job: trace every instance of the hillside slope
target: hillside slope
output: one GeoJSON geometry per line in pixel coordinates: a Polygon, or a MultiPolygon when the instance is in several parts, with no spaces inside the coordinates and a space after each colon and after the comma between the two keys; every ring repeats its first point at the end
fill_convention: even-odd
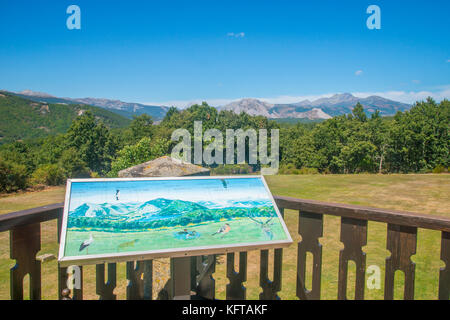
{"type": "Polygon", "coordinates": [[[117,114],[101,108],[78,104],[80,105],[52,104],[32,101],[0,91],[0,144],[31,138],[39,138],[47,136],[66,132],[75,118],[87,110],[91,111],[96,117],[104,122],[109,128],[115,128],[126,127],[130,122],[130,120],[117,114]]]}

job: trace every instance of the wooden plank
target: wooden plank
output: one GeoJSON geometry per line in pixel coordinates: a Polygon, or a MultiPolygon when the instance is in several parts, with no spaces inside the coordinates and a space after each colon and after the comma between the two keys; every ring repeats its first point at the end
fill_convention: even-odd
{"type": "Polygon", "coordinates": [[[247,279],[247,252],[239,252],[239,272],[236,272],[235,267],[235,253],[231,253],[227,254],[227,276],[229,280],[229,284],[226,285],[226,300],[246,300],[246,288],[242,285],[247,279]]]}
{"type": "Polygon", "coordinates": [[[0,232],[10,230],[16,227],[43,222],[55,219],[60,215],[61,210],[64,206],[64,203],[58,203],[40,207],[34,208],[26,210],[15,212],[0,215],[0,232]]]}
{"type": "Polygon", "coordinates": [[[361,206],[324,202],[311,200],[299,199],[288,197],[275,196],[274,198],[278,206],[281,208],[304,211],[319,214],[324,214],[366,220],[376,221],[407,226],[450,232],[450,219],[445,217],[392,210],[374,208],[361,206]]]}
{"type": "Polygon", "coordinates": [[[344,244],[344,248],[340,251],[339,262],[338,296],[338,299],[343,300],[347,299],[348,264],[350,260],[355,262],[356,268],[355,295],[355,300],[364,300],[365,277],[366,259],[366,255],[361,248],[367,244],[367,221],[356,219],[343,217],[341,220],[341,228],[340,241],[344,244]]]}
{"type": "Polygon", "coordinates": [[[23,300],[23,283],[24,277],[28,274],[30,278],[30,300],[41,300],[41,262],[36,259],[36,255],[40,250],[41,246],[40,241],[41,240],[40,223],[18,226],[10,231],[10,258],[17,261],[10,271],[10,295],[12,300],[23,300]]]}
{"type": "Polygon", "coordinates": [[[191,274],[190,270],[191,266],[191,262],[190,257],[184,257],[182,258],[175,258],[171,259],[171,276],[170,280],[171,287],[169,293],[171,299],[178,300],[190,300],[191,284],[191,274]]]}
{"type": "Polygon", "coordinates": [[[391,256],[386,259],[385,284],[385,300],[394,300],[394,277],[397,270],[403,271],[405,276],[404,287],[404,300],[414,300],[415,265],[410,258],[416,253],[417,237],[417,228],[408,226],[403,226],[392,224],[388,224],[387,239],[387,249],[391,252],[391,256]]]}
{"type": "Polygon", "coordinates": [[[441,249],[441,254],[440,259],[447,265],[440,269],[439,286],[439,294],[438,296],[440,300],[450,300],[450,232],[442,232],[441,249]]]}
{"type": "Polygon", "coordinates": [[[152,287],[153,275],[152,260],[146,260],[144,261],[136,261],[138,262],[131,261],[127,262],[126,267],[126,271],[128,283],[126,290],[126,294],[127,300],[152,300],[152,287]]]}
{"type": "Polygon", "coordinates": [[[116,263],[109,263],[107,272],[109,277],[105,283],[105,264],[100,264],[96,265],[96,292],[99,296],[101,300],[116,300],[116,295],[114,294],[114,290],[116,286],[116,263]]]}
{"type": "Polygon", "coordinates": [[[320,300],[321,280],[322,254],[322,246],[319,241],[319,238],[323,236],[323,215],[321,214],[300,211],[299,216],[299,233],[302,237],[302,239],[298,244],[297,276],[297,295],[300,299],[305,300],[311,299],[316,300],[320,300]],[[306,257],[308,251],[313,255],[312,289],[308,291],[305,284],[306,274],[306,257]]]}

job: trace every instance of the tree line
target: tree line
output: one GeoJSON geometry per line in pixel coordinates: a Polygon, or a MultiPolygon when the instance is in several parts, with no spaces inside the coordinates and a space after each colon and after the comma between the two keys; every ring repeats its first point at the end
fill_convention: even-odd
{"type": "MultiPolygon", "coordinates": [[[[394,117],[382,117],[376,112],[368,116],[359,102],[350,114],[339,116],[318,123],[279,123],[261,116],[251,116],[245,113],[236,114],[231,111],[219,111],[205,103],[182,110],[171,107],[160,124],[155,124],[149,115],[136,116],[126,128],[111,128],[88,111],[75,119],[66,133],[43,138],[18,141],[0,146],[0,192],[11,192],[26,188],[31,185],[59,185],[67,178],[86,177],[115,177],[120,170],[168,154],[178,142],[170,140],[174,129],[185,128],[193,135],[194,121],[202,121],[202,130],[217,129],[225,134],[226,129],[256,129],[280,129],[280,173],[294,174],[300,173],[422,173],[448,171],[449,162],[449,117],[450,103],[447,99],[437,103],[429,97],[426,101],[417,102],[409,111],[399,112],[394,117]]],[[[256,172],[262,167],[258,164],[210,165],[212,171],[222,174],[256,172]]],[[[204,142],[205,147],[211,142],[204,142]]]]}

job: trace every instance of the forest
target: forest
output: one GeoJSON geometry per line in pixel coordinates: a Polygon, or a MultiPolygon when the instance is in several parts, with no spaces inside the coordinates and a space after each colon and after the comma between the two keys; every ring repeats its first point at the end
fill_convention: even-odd
{"type": "MultiPolygon", "coordinates": [[[[320,122],[305,123],[279,122],[260,116],[251,116],[245,113],[237,114],[230,111],[219,111],[205,103],[182,110],[172,107],[158,125],[146,114],[138,116],[123,127],[114,127],[88,110],[73,119],[67,131],[41,138],[26,139],[0,145],[0,193],[13,192],[34,186],[63,184],[67,178],[92,177],[116,177],[120,170],[165,155],[170,155],[172,148],[179,142],[170,140],[174,129],[185,128],[193,135],[194,121],[202,121],[202,130],[217,129],[225,134],[225,129],[269,129],[280,129],[280,174],[318,173],[323,174],[376,173],[433,173],[447,172],[449,165],[449,128],[450,100],[444,100],[439,103],[429,98],[425,101],[416,102],[409,111],[399,112],[391,117],[381,117],[377,111],[368,117],[360,103],[356,104],[351,114],[339,116],[320,122]]],[[[253,173],[261,170],[261,164],[215,165],[203,165],[211,168],[213,174],[253,173]]],[[[211,142],[204,142],[205,147],[211,142]]]]}

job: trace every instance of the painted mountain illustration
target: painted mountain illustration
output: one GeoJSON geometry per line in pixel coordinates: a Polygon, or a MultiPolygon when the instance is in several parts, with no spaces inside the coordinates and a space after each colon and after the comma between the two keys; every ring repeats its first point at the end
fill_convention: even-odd
{"type": "Polygon", "coordinates": [[[68,227],[99,227],[115,229],[141,229],[180,226],[208,221],[218,221],[224,219],[230,219],[250,216],[255,217],[268,217],[275,216],[276,213],[270,200],[233,201],[227,201],[223,203],[215,203],[211,201],[195,203],[190,201],[163,199],[165,198],[158,198],[142,203],[105,203],[101,204],[85,203],[77,207],[69,213],[68,227]]]}

